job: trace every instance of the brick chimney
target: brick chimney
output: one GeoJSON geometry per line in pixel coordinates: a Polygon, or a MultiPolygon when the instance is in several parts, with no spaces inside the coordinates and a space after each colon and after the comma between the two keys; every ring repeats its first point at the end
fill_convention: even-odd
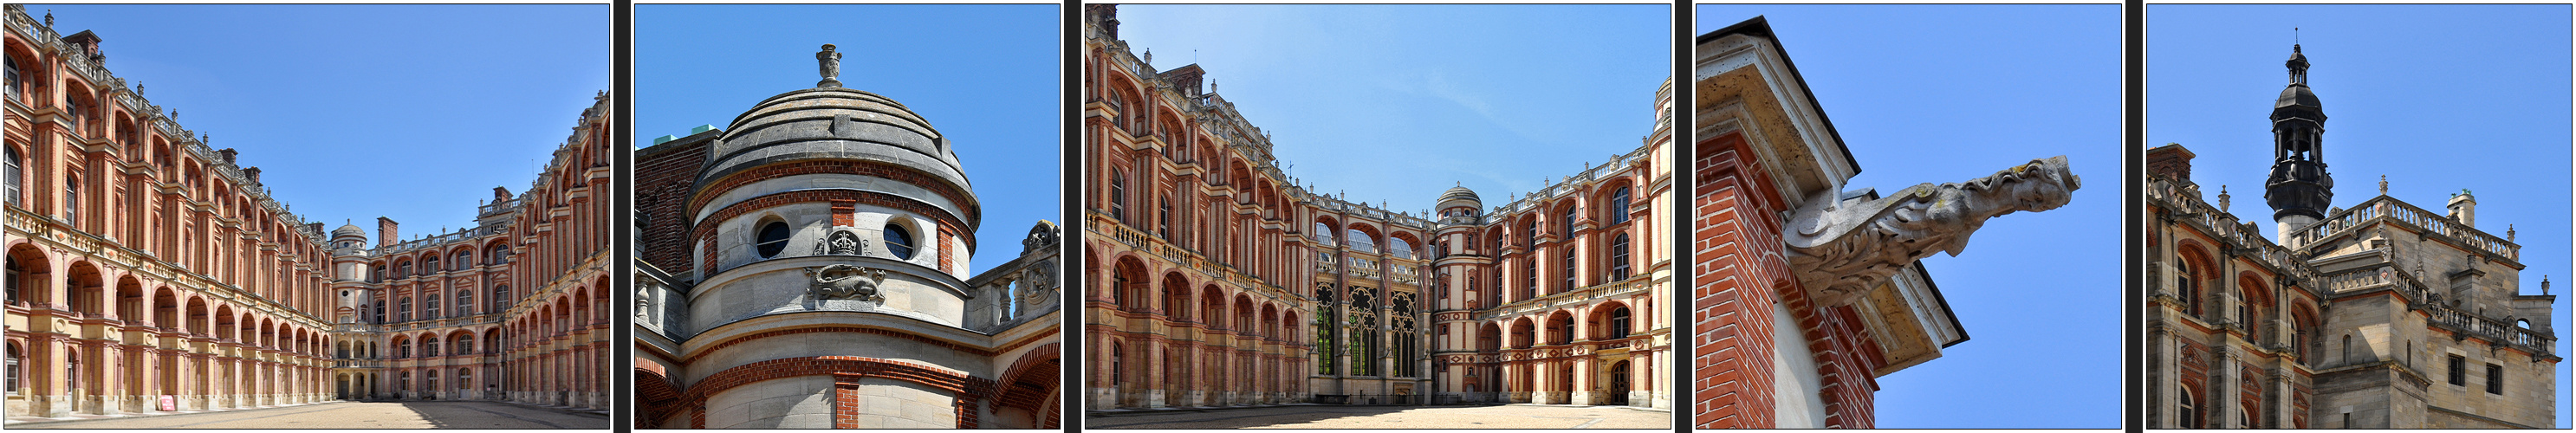
{"type": "Polygon", "coordinates": [[[309,223],[304,226],[306,232],[316,236],[322,236],[327,234],[323,228],[323,224],[318,222],[309,223]]]}
{"type": "Polygon", "coordinates": [[[261,169],[257,167],[247,167],[242,170],[250,183],[255,184],[261,184],[261,169]]]}
{"type": "Polygon", "coordinates": [[[2190,162],[2196,155],[2177,143],[2168,144],[2150,149],[2147,153],[2148,165],[2147,169],[2151,177],[2167,177],[2180,181],[2190,182],[2190,162]]]}
{"type": "Polygon", "coordinates": [[[378,232],[379,246],[389,246],[398,242],[398,223],[386,217],[380,217],[377,219],[378,225],[378,232]]]}
{"type": "Polygon", "coordinates": [[[232,148],[225,148],[217,151],[221,160],[227,164],[231,164],[235,162],[237,154],[236,150],[232,148]]]}

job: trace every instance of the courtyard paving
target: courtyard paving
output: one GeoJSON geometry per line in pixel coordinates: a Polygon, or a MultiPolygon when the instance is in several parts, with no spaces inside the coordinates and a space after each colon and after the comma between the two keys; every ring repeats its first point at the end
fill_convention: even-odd
{"type": "Polygon", "coordinates": [[[1439,428],[1504,429],[1642,429],[1669,430],[1672,424],[1669,412],[1615,407],[1514,404],[1510,405],[1457,406],[1378,406],[1294,405],[1252,408],[1146,411],[1094,414],[1086,421],[1086,428],[1191,429],[1265,428],[1305,429],[1416,429],[1439,428]]]}
{"type": "Polygon", "coordinates": [[[611,423],[604,415],[496,402],[462,401],[458,402],[342,402],[275,408],[58,421],[24,422],[26,418],[13,419],[6,428],[128,429],[187,428],[236,429],[374,429],[407,428],[528,429],[608,429],[611,423]]]}

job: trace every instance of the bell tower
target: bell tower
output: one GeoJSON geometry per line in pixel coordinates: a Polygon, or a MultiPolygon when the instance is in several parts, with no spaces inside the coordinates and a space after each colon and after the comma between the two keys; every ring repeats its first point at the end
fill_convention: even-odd
{"type": "Polygon", "coordinates": [[[2290,81],[2279,97],[2270,117],[2275,148],[2275,160],[2266,183],[2265,197],[2268,205],[2275,210],[2276,232],[2279,241],[2286,243],[2291,233],[2323,218],[2330,205],[2333,183],[2322,157],[2322,126],[2326,119],[2318,98],[2307,85],[2308,61],[2295,43],[2292,57],[2286,62],[2290,81]]]}

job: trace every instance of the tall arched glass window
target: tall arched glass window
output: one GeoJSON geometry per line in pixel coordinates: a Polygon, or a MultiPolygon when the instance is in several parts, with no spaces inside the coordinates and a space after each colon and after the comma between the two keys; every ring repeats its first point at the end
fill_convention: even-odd
{"type": "Polygon", "coordinates": [[[1630,261],[1630,248],[1629,235],[1624,232],[1615,236],[1610,246],[1610,281],[1624,280],[1629,276],[1631,268],[1630,261]]]}
{"type": "Polygon", "coordinates": [[[425,340],[422,346],[422,349],[425,357],[435,357],[439,356],[440,350],[440,339],[436,337],[432,337],[425,340]]]}
{"type": "Polygon", "coordinates": [[[1333,242],[1333,230],[1328,224],[1321,222],[1315,222],[1312,229],[1314,240],[1324,243],[1329,244],[1333,242]]]}
{"type": "Polygon", "coordinates": [[[511,301],[510,288],[506,285],[499,285],[494,288],[491,297],[492,311],[503,311],[508,309],[511,301]]]}
{"type": "Polygon", "coordinates": [[[1112,170],[1110,179],[1109,204],[1111,216],[1116,220],[1124,222],[1125,218],[1126,186],[1125,187],[1126,177],[1122,171],[1112,170]]]}
{"type": "Polygon", "coordinates": [[[1352,229],[1345,232],[1345,243],[1360,252],[1367,253],[1372,253],[1376,251],[1373,237],[1367,233],[1356,229],[1352,229]]]}
{"type": "Polygon", "coordinates": [[[883,230],[883,238],[887,250],[898,259],[909,259],[913,257],[915,251],[911,233],[900,225],[894,224],[887,224],[883,230]]]}
{"type": "Polygon", "coordinates": [[[19,395],[18,391],[22,386],[23,369],[22,361],[23,355],[20,347],[16,343],[11,343],[6,346],[6,395],[19,395]]]}
{"type": "Polygon", "coordinates": [[[1562,247],[1563,281],[1557,292],[1571,291],[1575,286],[1576,280],[1575,276],[1578,259],[1577,250],[1569,243],[1562,247]]]}
{"type": "Polygon", "coordinates": [[[784,250],[790,233],[788,226],[782,221],[770,221],[763,224],[756,234],[755,243],[756,251],[762,259],[774,257],[784,250]]]}
{"type": "Polygon", "coordinates": [[[2179,393],[2178,416],[2179,428],[2190,429],[2198,428],[2198,414],[2194,399],[2187,388],[2179,393]]]}
{"type": "Polygon", "coordinates": [[[473,266],[472,253],[469,251],[459,251],[454,254],[451,262],[455,269],[460,270],[466,269],[473,266]]]}
{"type": "Polygon", "coordinates": [[[1609,219],[1611,224],[1623,223],[1629,220],[1631,196],[1631,189],[1627,187],[1621,187],[1614,192],[1611,202],[1609,219]]]}
{"type": "Polygon", "coordinates": [[[2176,284],[2178,299],[2185,304],[2184,310],[2187,315],[2199,315],[2199,302],[2195,285],[2197,280],[2192,271],[2189,261],[2179,261],[2176,267],[2175,276],[2178,280],[2176,284]]]}
{"type": "Polygon", "coordinates": [[[425,258],[423,264],[423,272],[427,274],[435,274],[444,270],[440,266],[440,259],[436,254],[432,253],[425,258]]]}
{"type": "MultiPolygon", "coordinates": [[[[13,147],[6,149],[5,185],[6,203],[10,205],[23,207],[22,192],[24,164],[22,156],[13,147]]],[[[12,85],[16,82],[13,78],[12,85]]]]}
{"type": "Polygon", "coordinates": [[[1631,321],[1632,315],[1630,310],[1623,306],[1612,310],[1609,316],[1610,321],[1609,326],[1609,338],[1613,339],[1624,338],[1630,334],[1631,321]]]}

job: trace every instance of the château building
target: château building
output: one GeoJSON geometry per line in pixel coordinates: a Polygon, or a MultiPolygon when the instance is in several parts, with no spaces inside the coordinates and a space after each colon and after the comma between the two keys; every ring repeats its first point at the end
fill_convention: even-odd
{"type": "Polygon", "coordinates": [[[1671,407],[1671,235],[1670,82],[1649,99],[1657,127],[1615,158],[1504,204],[1487,205],[1477,192],[1455,187],[1435,199],[1427,214],[1400,212],[1315,192],[1281,173],[1271,139],[1209,85],[1199,64],[1157,71],[1119,38],[1116,5],[1089,5],[1083,11],[1083,89],[1084,243],[1086,402],[1090,409],[1236,406],[1295,403],[1404,405],[1479,403],[1521,403],[1671,407]]]}
{"type": "MultiPolygon", "coordinates": [[[[2144,312],[2147,428],[2326,428],[2349,429],[2430,428],[2548,428],[2555,425],[2558,362],[2548,281],[2540,281],[2540,295],[2522,295],[2520,249],[2509,226],[2501,238],[2476,224],[2476,197],[2465,190],[2446,199],[2443,211],[2431,211],[2389,195],[2383,178],[2378,195],[2344,207],[2331,205],[2333,181],[2324,157],[2326,116],[2318,96],[2307,84],[2309,61],[2295,44],[2287,65],[2289,83],[2280,94],[2270,117],[2275,152],[2263,193],[2274,222],[2276,238],[2263,238],[2257,226],[2228,212],[2233,197],[2222,188],[2214,205],[2191,177],[2195,155],[2179,143],[2150,148],[2144,179],[2149,289],[2144,312]]],[[[2223,167],[2253,169],[2252,162],[2230,162],[2223,167]]]]}
{"type": "Polygon", "coordinates": [[[1051,429],[1061,426],[1058,225],[1038,221],[1016,245],[984,246],[1017,252],[1002,264],[969,276],[983,207],[953,146],[1031,144],[951,142],[924,117],[885,95],[849,88],[837,80],[840,52],[827,44],[819,54],[824,81],[760,100],[722,129],[702,125],[685,137],[667,136],[636,152],[636,243],[633,333],[638,428],[984,428],[1051,429]]]}
{"type": "Polygon", "coordinates": [[[609,204],[609,97],[604,92],[578,118],[542,175],[521,195],[498,188],[474,227],[401,241],[394,221],[381,218],[373,245],[362,228],[350,224],[329,232],[268,195],[257,167],[239,167],[234,149],[212,149],[204,133],[190,130],[105,68],[100,36],[86,31],[63,37],[15,4],[6,8],[6,77],[7,412],[13,416],[142,413],[297,404],[333,400],[498,400],[604,410],[607,406],[607,299],[609,204]]]}
{"type": "Polygon", "coordinates": [[[2064,157],[2039,159],[1969,182],[1916,185],[1884,195],[1872,188],[1845,189],[1861,168],[1764,17],[1758,17],[1698,36],[1693,67],[1695,141],[1689,164],[1694,174],[1690,229],[1692,352],[1691,424],[1699,428],[1874,428],[1876,379],[1938,358],[1969,335],[1919,260],[1939,252],[1960,253],[1971,233],[1990,218],[2015,212],[2050,210],[2066,204],[2080,184],[2064,157]]]}

